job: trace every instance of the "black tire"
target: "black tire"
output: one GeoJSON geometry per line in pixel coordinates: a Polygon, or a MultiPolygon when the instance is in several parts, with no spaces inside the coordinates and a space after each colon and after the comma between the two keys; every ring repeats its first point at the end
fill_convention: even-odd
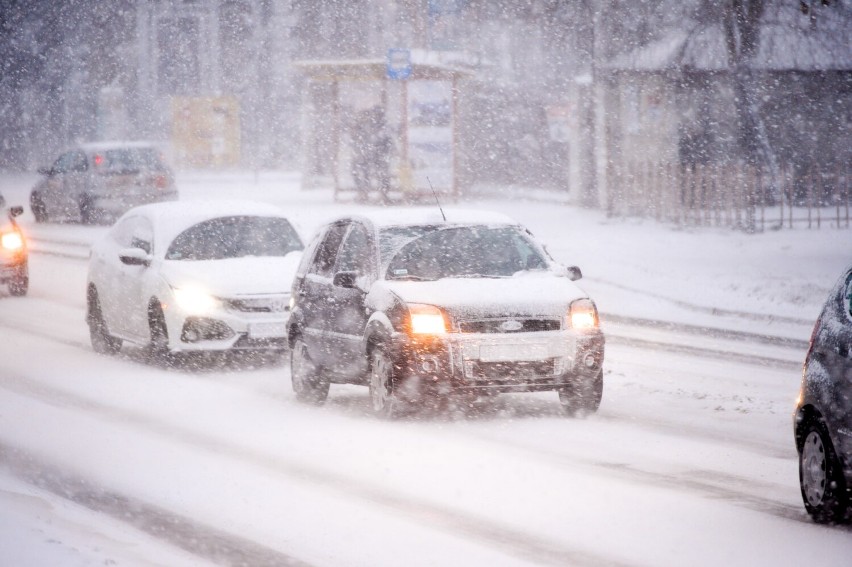
{"type": "Polygon", "coordinates": [[[559,390],[559,399],[565,414],[571,417],[585,417],[595,413],[599,408],[602,399],[603,385],[603,369],[599,373],[592,378],[576,382],[569,387],[559,390]]]}
{"type": "Polygon", "coordinates": [[[301,402],[316,405],[322,405],[326,400],[329,392],[330,384],[329,380],[323,376],[322,372],[311,359],[308,353],[306,343],[300,338],[296,338],[291,351],[291,379],[292,387],[297,399],[301,402]]]}
{"type": "Polygon", "coordinates": [[[168,330],[165,321],[165,317],[159,304],[152,301],[148,309],[148,319],[150,336],[149,351],[151,357],[155,362],[166,365],[170,365],[173,361],[173,357],[168,345],[168,330]]]}
{"type": "Polygon", "coordinates": [[[98,220],[97,212],[93,207],[90,201],[87,197],[84,196],[80,198],[79,206],[80,220],[81,224],[89,225],[93,224],[98,220]]]}
{"type": "Polygon", "coordinates": [[[849,505],[849,497],[840,462],[824,424],[817,421],[809,421],[803,430],[801,447],[799,449],[799,471],[800,487],[805,508],[814,521],[818,523],[840,523],[846,519],[849,505]]]}
{"type": "Polygon", "coordinates": [[[89,291],[87,303],[87,319],[92,347],[94,351],[100,354],[111,355],[116,354],[120,349],[122,345],[122,340],[110,335],[106,324],[103,318],[98,296],[96,290],[93,288],[89,291]]]}
{"type": "Polygon", "coordinates": [[[48,215],[45,206],[41,197],[38,193],[34,192],[30,196],[30,205],[34,216],[35,222],[40,223],[48,222],[48,215]]]}
{"type": "Polygon", "coordinates": [[[402,412],[402,402],[396,390],[393,361],[382,347],[375,347],[370,353],[370,376],[369,389],[372,412],[378,417],[385,419],[393,419],[400,416],[402,412]]]}
{"type": "Polygon", "coordinates": [[[25,263],[18,267],[15,274],[8,282],[8,288],[10,295],[19,297],[24,296],[28,293],[29,282],[28,275],[28,265],[25,263]]]}

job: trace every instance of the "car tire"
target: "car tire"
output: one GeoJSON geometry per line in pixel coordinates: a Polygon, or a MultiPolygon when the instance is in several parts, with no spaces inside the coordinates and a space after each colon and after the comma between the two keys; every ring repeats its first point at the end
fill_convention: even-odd
{"type": "Polygon", "coordinates": [[[158,303],[152,301],[148,309],[148,319],[150,336],[149,349],[150,356],[155,362],[166,365],[171,365],[173,356],[169,348],[169,344],[168,331],[162,309],[158,303]]]}
{"type": "Polygon", "coordinates": [[[799,452],[799,475],[801,492],[805,508],[814,521],[818,523],[840,523],[846,519],[849,503],[849,497],[840,462],[824,424],[813,419],[803,427],[802,442],[799,452]]]}
{"type": "Polygon", "coordinates": [[[569,387],[559,390],[559,399],[563,410],[565,414],[571,417],[585,417],[595,413],[599,408],[602,399],[603,385],[603,371],[602,369],[591,379],[578,380],[569,387]]]}
{"type": "Polygon", "coordinates": [[[87,319],[92,347],[95,352],[99,354],[112,355],[117,353],[120,349],[122,345],[122,340],[110,335],[102,314],[97,291],[93,288],[90,290],[87,302],[87,319]]]}
{"type": "Polygon", "coordinates": [[[26,263],[20,266],[19,266],[16,272],[8,282],[8,288],[10,295],[19,297],[24,296],[28,293],[29,282],[28,275],[28,268],[26,263]]]}
{"type": "Polygon", "coordinates": [[[321,405],[326,401],[330,386],[329,380],[323,376],[321,371],[311,359],[307,351],[307,346],[301,338],[297,338],[291,350],[291,379],[292,387],[298,401],[314,405],[321,405]]]}
{"type": "Polygon", "coordinates": [[[393,361],[383,347],[375,347],[370,353],[370,377],[369,388],[371,407],[374,414],[378,417],[385,419],[393,419],[401,415],[401,400],[396,389],[393,361]]]}
{"type": "Polygon", "coordinates": [[[36,223],[44,223],[48,221],[48,215],[43,201],[41,197],[36,191],[30,194],[30,206],[36,223]]]}
{"type": "Polygon", "coordinates": [[[97,214],[97,210],[93,207],[89,198],[82,196],[79,203],[80,222],[85,225],[95,224],[99,217],[97,214]]]}

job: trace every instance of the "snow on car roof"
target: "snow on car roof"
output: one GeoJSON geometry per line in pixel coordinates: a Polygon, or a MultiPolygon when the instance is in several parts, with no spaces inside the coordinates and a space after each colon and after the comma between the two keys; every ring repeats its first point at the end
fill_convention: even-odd
{"type": "Polygon", "coordinates": [[[378,228],[384,228],[394,226],[403,226],[433,224],[501,224],[518,225],[517,221],[502,213],[470,209],[460,209],[450,208],[444,209],[446,221],[437,207],[402,208],[394,208],[363,212],[356,215],[352,215],[347,218],[361,218],[369,221],[378,228]]]}
{"type": "Polygon", "coordinates": [[[158,148],[158,144],[156,142],[148,141],[103,141],[99,142],[93,142],[83,143],[78,146],[86,152],[99,151],[103,151],[112,149],[135,148],[158,148]]]}
{"type": "Polygon", "coordinates": [[[132,216],[142,216],[149,219],[154,227],[156,250],[162,250],[179,234],[188,228],[204,221],[216,218],[232,216],[257,216],[287,218],[284,211],[278,207],[269,204],[247,200],[211,200],[209,201],[176,201],[156,203],[135,207],[123,215],[122,219],[132,216]]]}

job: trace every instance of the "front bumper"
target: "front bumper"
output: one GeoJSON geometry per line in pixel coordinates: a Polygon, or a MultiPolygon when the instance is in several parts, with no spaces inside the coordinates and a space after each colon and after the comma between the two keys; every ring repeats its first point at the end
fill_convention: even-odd
{"type": "Polygon", "coordinates": [[[416,383],[420,389],[434,390],[441,393],[457,392],[486,393],[545,391],[563,389],[577,382],[592,379],[600,372],[603,364],[605,340],[601,331],[581,332],[561,330],[557,331],[503,334],[449,333],[445,335],[413,338],[401,333],[393,335],[391,350],[400,381],[416,383]]]}
{"type": "MultiPolygon", "coordinates": [[[[187,352],[196,351],[251,350],[279,350],[287,348],[287,325],[290,315],[289,308],[280,311],[266,312],[242,311],[237,309],[221,308],[202,315],[188,315],[177,309],[165,309],[165,314],[171,350],[187,352]]],[[[286,301],[282,296],[268,297],[269,300],[286,305],[286,301]]],[[[253,300],[262,301],[267,298],[252,297],[253,300]]]]}

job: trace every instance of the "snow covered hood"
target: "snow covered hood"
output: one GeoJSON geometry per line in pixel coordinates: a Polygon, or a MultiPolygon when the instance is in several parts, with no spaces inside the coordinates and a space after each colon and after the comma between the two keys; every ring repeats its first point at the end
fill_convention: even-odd
{"type": "Polygon", "coordinates": [[[564,316],[570,303],[574,300],[588,296],[576,284],[566,277],[560,276],[551,271],[541,272],[525,272],[509,278],[446,278],[434,281],[396,281],[384,280],[377,282],[374,288],[384,288],[408,303],[422,303],[441,307],[456,315],[473,316],[504,316],[515,315],[564,316]]]}
{"type": "Polygon", "coordinates": [[[164,261],[161,274],[172,287],[180,288],[189,286],[200,287],[215,296],[222,297],[233,297],[238,295],[277,294],[289,293],[294,275],[301,257],[302,252],[292,252],[285,257],[247,257],[228,259],[196,261],[164,261]]]}

